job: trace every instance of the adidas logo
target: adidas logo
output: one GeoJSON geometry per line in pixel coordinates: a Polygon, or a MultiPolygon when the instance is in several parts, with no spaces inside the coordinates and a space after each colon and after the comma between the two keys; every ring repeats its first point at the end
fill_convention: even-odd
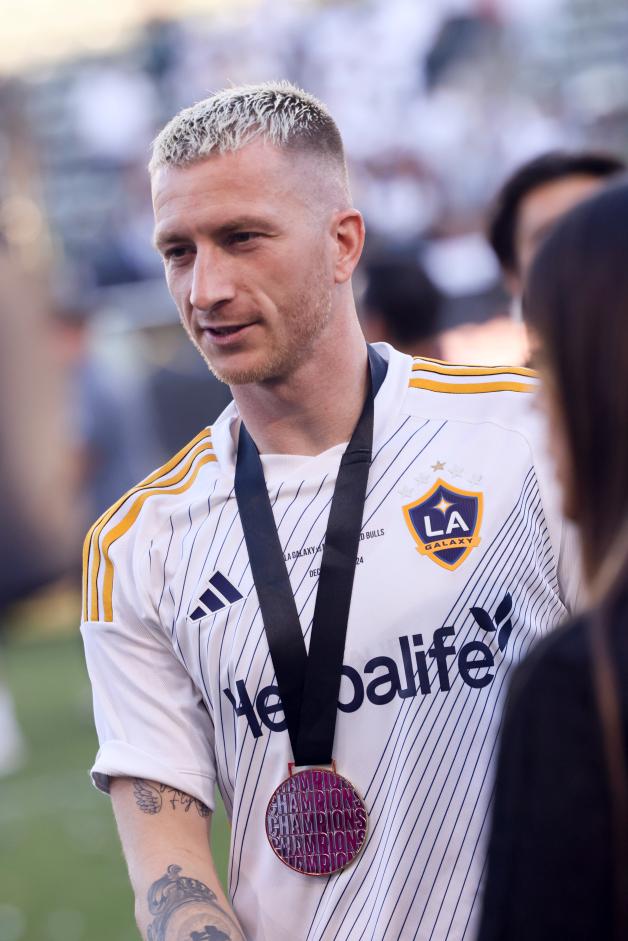
{"type": "Polygon", "coordinates": [[[198,599],[197,606],[189,616],[191,620],[197,621],[209,614],[215,613],[241,600],[243,596],[236,586],[231,583],[220,571],[216,571],[209,579],[209,586],[198,599]]]}

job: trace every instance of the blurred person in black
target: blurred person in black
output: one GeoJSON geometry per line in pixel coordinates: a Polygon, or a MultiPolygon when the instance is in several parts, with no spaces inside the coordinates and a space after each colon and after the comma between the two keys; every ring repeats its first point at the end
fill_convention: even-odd
{"type": "Polygon", "coordinates": [[[628,937],[628,483],[628,265],[628,183],[603,190],[570,212],[548,236],[532,265],[526,292],[526,319],[539,335],[546,404],[552,422],[552,445],[563,490],[564,509],[579,530],[588,594],[587,612],[540,644],[515,674],[503,722],[484,908],[479,941],[542,941],[564,937],[572,941],[617,941],[628,937]]]}
{"type": "Polygon", "coordinates": [[[503,183],[494,200],[489,216],[487,231],[489,241],[501,266],[505,288],[512,298],[513,312],[516,319],[521,318],[521,300],[525,278],[536,251],[544,237],[562,216],[579,203],[595,193],[613,177],[625,170],[625,163],[614,155],[586,151],[571,153],[553,150],[523,164],[503,183]]]}
{"type": "Polygon", "coordinates": [[[419,262],[413,259],[381,257],[367,264],[365,272],[366,286],[362,301],[360,313],[367,340],[371,342],[383,341],[410,355],[430,357],[438,356],[440,351],[436,337],[440,324],[442,295],[419,262]]]}
{"type": "Polygon", "coordinates": [[[397,256],[380,256],[367,264],[364,272],[366,285],[360,306],[360,316],[365,334],[369,342],[383,341],[410,355],[454,363],[497,365],[506,362],[515,366],[522,362],[526,347],[523,327],[503,315],[480,323],[472,321],[446,326],[447,315],[444,311],[450,302],[417,259],[402,254],[397,256]]]}

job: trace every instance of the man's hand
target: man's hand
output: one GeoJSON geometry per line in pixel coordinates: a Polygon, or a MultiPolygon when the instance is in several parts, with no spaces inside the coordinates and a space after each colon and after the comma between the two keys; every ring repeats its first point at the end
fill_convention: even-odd
{"type": "Polygon", "coordinates": [[[211,811],[200,801],[183,792],[162,784],[138,779],[120,778],[111,781],[111,797],[136,899],[136,919],[144,941],[245,941],[243,933],[219,883],[210,850],[211,811]]]}

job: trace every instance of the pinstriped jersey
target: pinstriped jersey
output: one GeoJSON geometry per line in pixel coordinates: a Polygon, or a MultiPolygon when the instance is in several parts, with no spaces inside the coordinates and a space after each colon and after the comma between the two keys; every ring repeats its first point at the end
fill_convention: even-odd
{"type": "MultiPolygon", "coordinates": [[[[377,348],[388,361],[388,374],[376,398],[373,452],[345,648],[334,750],[336,769],[362,793],[370,816],[365,848],[353,865],[329,878],[312,878],[284,867],[266,840],[265,812],[271,794],[286,775],[292,754],[233,491],[238,420],[235,404],[168,463],[123,497],[92,528],[85,542],[83,630],[100,746],[92,772],[95,783],[105,791],[111,776],[138,776],[179,788],[213,807],[217,787],[232,821],[228,890],[249,941],[472,939],[480,899],[495,753],[503,699],[511,671],[536,641],[559,623],[575,594],[577,564],[560,520],[552,476],[544,466],[542,430],[531,402],[535,381],[529,370],[455,366],[407,357],[382,344],[377,348]]],[[[309,640],[329,509],[343,445],[314,457],[269,455],[262,458],[272,507],[307,647],[309,640]]],[[[298,827],[281,836],[304,872],[317,848],[298,827]]]]}

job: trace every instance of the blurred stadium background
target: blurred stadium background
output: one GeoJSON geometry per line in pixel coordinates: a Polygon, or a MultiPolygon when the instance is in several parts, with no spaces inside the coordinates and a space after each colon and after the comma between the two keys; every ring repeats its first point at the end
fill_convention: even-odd
{"type": "MultiPolygon", "coordinates": [[[[150,243],[151,216],[146,167],[150,139],[176,110],[228,83],[287,77],[323,98],[338,121],[347,145],[356,203],[368,219],[367,257],[420,258],[444,296],[437,330],[450,334],[461,325],[485,322],[507,309],[497,266],[482,237],[486,208],[501,179],[520,162],[548,148],[594,146],[628,156],[628,7],[623,0],[182,0],[119,0],[86,4],[75,0],[3,0],[0,92],[0,682],[12,691],[22,736],[14,735],[10,703],[0,687],[0,941],[131,941],[135,936],[131,897],[107,801],[91,789],[86,773],[96,748],[78,630],[81,539],[90,522],[118,496],[211,421],[227,401],[227,391],[209,376],[180,331],[150,243]]],[[[228,836],[222,813],[215,826],[215,849],[225,873],[228,836]]]]}

